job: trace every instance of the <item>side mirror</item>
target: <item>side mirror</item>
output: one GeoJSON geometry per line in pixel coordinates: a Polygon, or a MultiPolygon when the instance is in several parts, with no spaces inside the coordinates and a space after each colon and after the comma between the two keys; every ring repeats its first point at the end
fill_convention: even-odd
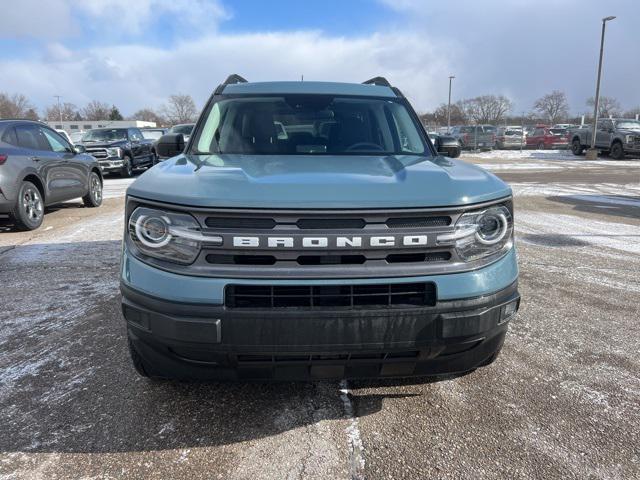
{"type": "Polygon", "coordinates": [[[86,153],[86,147],[83,145],[74,145],[73,147],[75,154],[81,154],[86,153]]]}
{"type": "Polygon", "coordinates": [[[168,158],[175,156],[183,152],[185,147],[184,134],[166,134],[161,137],[158,141],[156,146],[156,150],[159,157],[168,158]]]}
{"type": "Polygon", "coordinates": [[[442,144],[440,136],[436,137],[433,143],[434,143],[434,146],[437,152],[441,154],[445,153],[442,149],[442,144]]]}

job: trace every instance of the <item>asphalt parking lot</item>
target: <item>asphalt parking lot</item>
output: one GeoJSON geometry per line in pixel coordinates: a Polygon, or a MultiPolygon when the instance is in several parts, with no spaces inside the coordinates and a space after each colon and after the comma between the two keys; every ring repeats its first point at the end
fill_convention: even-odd
{"type": "Polygon", "coordinates": [[[363,381],[304,384],[195,384],[148,381],[137,376],[129,362],[124,325],[119,308],[118,271],[124,192],[129,180],[107,179],[104,205],[98,210],[79,208],[73,202],[51,209],[40,229],[31,233],[14,232],[10,224],[0,220],[0,282],[3,297],[0,324],[0,478],[183,478],[187,479],[302,478],[458,478],[625,479],[640,477],[640,160],[579,160],[566,152],[530,151],[462,155],[507,180],[514,187],[522,305],[497,362],[464,376],[438,381],[363,381]]]}

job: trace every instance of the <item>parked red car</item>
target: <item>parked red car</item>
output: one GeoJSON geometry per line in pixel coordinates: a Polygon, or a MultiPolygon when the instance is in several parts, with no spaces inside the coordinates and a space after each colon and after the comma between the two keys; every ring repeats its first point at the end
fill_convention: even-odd
{"type": "Polygon", "coordinates": [[[531,147],[539,149],[557,149],[568,148],[569,144],[569,133],[567,129],[561,128],[552,128],[544,126],[536,126],[536,127],[531,134],[527,135],[526,142],[527,147],[531,147]]]}

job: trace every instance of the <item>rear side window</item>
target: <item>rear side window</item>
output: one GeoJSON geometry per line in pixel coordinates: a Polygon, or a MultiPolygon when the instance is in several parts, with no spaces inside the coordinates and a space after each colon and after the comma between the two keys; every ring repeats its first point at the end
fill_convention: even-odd
{"type": "Polygon", "coordinates": [[[52,148],[41,130],[38,126],[29,124],[30,125],[19,125],[15,127],[17,137],[18,145],[24,148],[33,150],[52,151],[52,148]]]}
{"type": "Polygon", "coordinates": [[[18,142],[14,127],[10,127],[4,130],[1,140],[3,142],[14,146],[18,146],[18,142]]]}
{"type": "Polygon", "coordinates": [[[47,139],[51,149],[55,152],[63,153],[71,150],[70,146],[67,143],[57,132],[53,132],[46,129],[41,129],[47,139]]]}

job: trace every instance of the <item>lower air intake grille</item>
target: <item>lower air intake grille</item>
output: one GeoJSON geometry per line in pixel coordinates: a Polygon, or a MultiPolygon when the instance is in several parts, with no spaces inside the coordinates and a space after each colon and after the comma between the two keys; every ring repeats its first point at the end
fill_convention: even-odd
{"type": "Polygon", "coordinates": [[[308,309],[333,307],[338,308],[355,309],[365,307],[389,307],[396,308],[422,306],[434,306],[436,302],[436,294],[435,283],[401,283],[399,284],[338,285],[304,286],[236,285],[226,286],[225,305],[229,308],[245,309],[285,308],[308,309]]]}

